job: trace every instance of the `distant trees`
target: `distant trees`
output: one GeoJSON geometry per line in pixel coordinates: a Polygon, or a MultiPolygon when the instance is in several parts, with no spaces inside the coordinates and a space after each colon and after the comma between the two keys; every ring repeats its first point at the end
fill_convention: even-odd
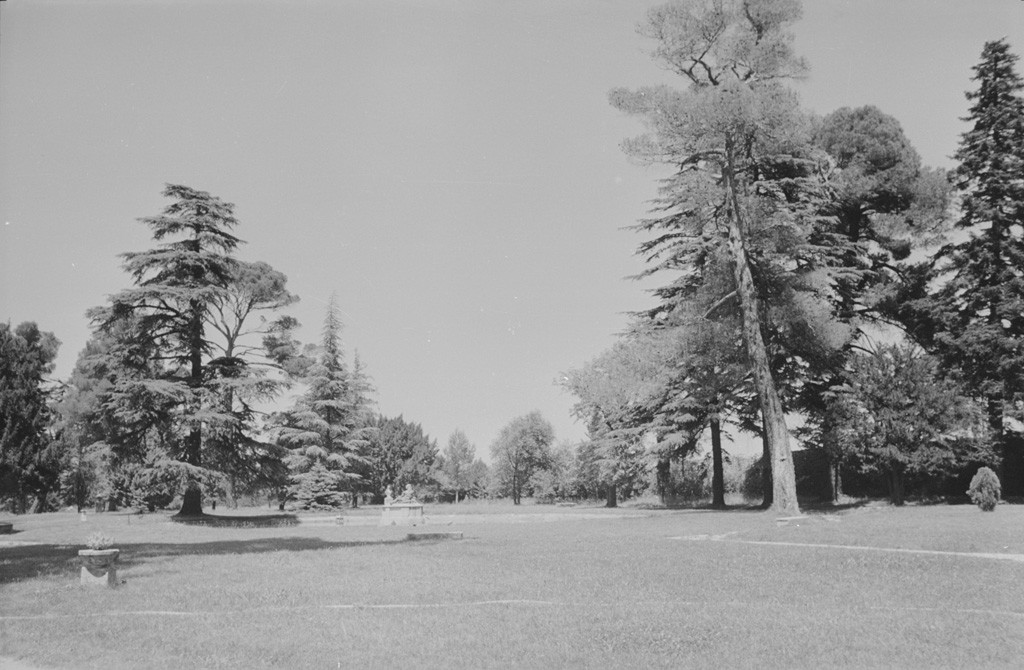
{"type": "Polygon", "coordinates": [[[103,405],[113,384],[113,372],[108,368],[106,354],[113,341],[110,337],[93,336],[79,354],[74,368],[54,406],[56,415],[53,430],[56,440],[60,443],[64,458],[64,469],[62,473],[62,495],[80,511],[90,503],[94,496],[102,495],[104,501],[110,497],[110,450],[107,442],[110,426],[103,405]]]}
{"type": "Polygon", "coordinates": [[[535,472],[545,466],[550,460],[549,450],[554,438],[554,432],[552,426],[537,410],[528,414],[517,417],[504,426],[491,446],[493,476],[500,492],[511,497],[514,504],[520,505],[525,487],[535,472]]]}
{"type": "Polygon", "coordinates": [[[49,430],[51,418],[50,391],[46,377],[52,370],[60,343],[52,333],[40,331],[34,322],[25,322],[12,329],[10,324],[0,323],[0,501],[9,500],[19,512],[27,511],[31,497],[36,511],[46,511],[48,504],[48,496],[56,491],[61,470],[59,456],[53,445],[49,430]]]}
{"type": "Polygon", "coordinates": [[[436,480],[435,469],[438,452],[437,444],[423,430],[422,425],[406,421],[402,416],[389,418],[382,415],[377,417],[371,425],[373,431],[370,437],[367,452],[369,489],[375,502],[382,503],[385,488],[390,485],[397,491],[410,483],[413,487],[432,486],[436,480]]]}
{"type": "Polygon", "coordinates": [[[462,430],[456,429],[450,436],[444,451],[437,458],[438,479],[442,490],[453,494],[455,503],[471,495],[478,495],[486,489],[488,467],[475,456],[475,448],[462,430]]]}
{"type": "Polygon", "coordinates": [[[648,433],[657,442],[672,434],[670,422],[679,418],[674,412],[661,412],[660,403],[665,397],[664,391],[674,373],[678,344],[673,336],[659,333],[622,338],[610,348],[579,368],[568,370],[559,379],[559,384],[578,398],[572,413],[586,425],[591,444],[585,451],[585,457],[603,489],[608,507],[617,506],[617,492],[643,489],[650,466],[643,440],[648,433]]]}

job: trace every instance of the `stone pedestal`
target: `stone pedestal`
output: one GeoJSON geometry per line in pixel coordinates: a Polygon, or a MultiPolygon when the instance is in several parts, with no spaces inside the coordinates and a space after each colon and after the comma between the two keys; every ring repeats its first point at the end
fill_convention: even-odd
{"type": "Polygon", "coordinates": [[[105,550],[80,550],[79,555],[82,559],[83,563],[80,574],[80,584],[88,586],[104,586],[112,588],[118,584],[117,577],[116,564],[119,554],[119,550],[115,549],[105,550]]]}
{"type": "Polygon", "coordinates": [[[424,523],[423,508],[423,504],[418,502],[402,503],[395,502],[389,505],[385,505],[383,509],[380,525],[384,526],[397,525],[420,525],[424,523]]]}

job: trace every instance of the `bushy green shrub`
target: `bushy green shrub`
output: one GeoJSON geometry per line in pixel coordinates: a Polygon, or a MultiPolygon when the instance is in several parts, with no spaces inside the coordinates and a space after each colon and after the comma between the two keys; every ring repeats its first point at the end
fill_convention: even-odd
{"type": "Polygon", "coordinates": [[[1000,482],[996,474],[989,467],[981,467],[973,478],[967,493],[971,500],[983,511],[993,511],[998,503],[1001,492],[1000,482]]]}
{"type": "Polygon", "coordinates": [[[128,503],[136,507],[153,511],[158,508],[162,509],[167,507],[174,499],[176,493],[180,487],[180,483],[176,474],[172,469],[156,466],[149,467],[135,467],[126,472],[128,503]]]}
{"type": "Polygon", "coordinates": [[[294,487],[293,497],[299,507],[305,510],[325,510],[338,509],[346,504],[346,496],[338,490],[339,482],[339,477],[338,473],[330,471],[321,464],[316,464],[307,472],[297,475],[293,475],[294,487]]]}

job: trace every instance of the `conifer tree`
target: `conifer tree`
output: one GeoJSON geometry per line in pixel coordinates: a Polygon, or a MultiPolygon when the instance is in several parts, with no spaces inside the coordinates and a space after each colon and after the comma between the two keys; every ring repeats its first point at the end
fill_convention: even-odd
{"type": "Polygon", "coordinates": [[[139,219],[153,231],[155,241],[176,238],[147,251],[122,253],[125,269],[131,276],[135,285],[112,295],[109,305],[90,310],[89,315],[100,330],[118,334],[119,343],[110,353],[120,359],[121,367],[133,367],[144,374],[119,377],[112,392],[114,403],[120,405],[123,418],[130,417],[136,424],[136,437],[163,422],[171,427],[163,435],[168,455],[187,482],[180,514],[186,516],[202,514],[202,482],[214,474],[204,466],[204,430],[224,430],[238,424],[238,418],[218,405],[214,370],[208,365],[212,344],[206,332],[209,309],[214,302],[225,297],[237,264],[231,255],[242,241],[230,232],[237,225],[232,206],[208,193],[177,185],[168,185],[162,194],[173,200],[160,215],[139,219]]]}
{"type": "Polygon", "coordinates": [[[658,292],[662,313],[670,313],[678,304],[702,304],[708,315],[737,316],[772,459],[774,509],[789,514],[798,510],[789,432],[768,337],[773,331],[814,332],[804,325],[830,313],[826,300],[842,276],[852,272],[841,263],[847,241],[822,224],[817,161],[810,143],[809,126],[795,96],[782,82],[804,73],[805,63],[793,53],[790,26],[801,14],[796,0],[687,0],[653,8],[640,31],[657,41],[653,55],[685,80],[685,91],[663,87],[612,91],[611,102],[624,111],[642,117],[651,132],[626,143],[625,150],[634,157],[674,165],[678,170],[663,183],[656,216],[636,227],[655,236],[640,248],[652,272],[675,272],[678,278],[658,292]],[[786,306],[785,320],[771,321],[771,304],[786,306]],[[727,282],[713,280],[724,273],[727,282]]]}
{"type": "Polygon", "coordinates": [[[303,381],[307,388],[293,408],[278,417],[277,440],[290,451],[285,460],[290,470],[292,483],[290,491],[304,506],[314,499],[319,504],[338,503],[341,490],[353,490],[360,477],[359,469],[366,463],[367,381],[359,363],[354,374],[346,364],[341,342],[342,325],[336,299],[332,295],[324,322],[321,345],[314,362],[309,366],[303,381]]]}
{"type": "MultiPolygon", "coordinates": [[[[1004,443],[1004,418],[1013,412],[1024,386],[1024,185],[1024,104],[1020,92],[1024,85],[1016,70],[1017,57],[1004,40],[985,43],[979,63],[973,69],[977,88],[965,94],[972,103],[965,121],[971,126],[962,136],[955,158],[959,162],[952,175],[960,201],[960,217],[956,225],[968,233],[965,240],[942,247],[925,272],[918,274],[917,290],[923,293],[930,282],[941,286],[934,294],[908,303],[901,313],[916,338],[939,355],[947,368],[959,369],[972,392],[985,401],[990,426],[998,443],[1004,443]]],[[[1007,490],[1017,492],[1023,483],[1003,479],[1007,490]]]]}
{"type": "Polygon", "coordinates": [[[36,511],[46,511],[47,496],[56,486],[59,474],[59,468],[47,430],[51,416],[46,376],[52,371],[55,357],[60,343],[52,333],[42,332],[34,322],[25,322],[12,329],[9,324],[0,323],[0,500],[12,498],[18,511],[27,511],[26,499],[30,494],[36,497],[36,511]]]}

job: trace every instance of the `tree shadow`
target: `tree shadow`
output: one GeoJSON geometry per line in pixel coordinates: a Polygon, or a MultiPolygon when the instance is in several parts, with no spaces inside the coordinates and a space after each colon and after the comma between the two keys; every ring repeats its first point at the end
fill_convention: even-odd
{"type": "MultiPolygon", "coordinates": [[[[762,514],[771,513],[772,509],[756,502],[736,504],[729,504],[717,507],[706,501],[676,501],[662,504],[640,504],[629,506],[628,509],[651,511],[667,510],[672,511],[750,513],[762,514]]],[[[863,507],[872,503],[871,499],[852,499],[841,502],[814,500],[800,500],[800,507],[801,513],[835,513],[863,507]]]]}
{"type": "MultiPolygon", "coordinates": [[[[117,545],[120,552],[118,567],[125,568],[138,566],[155,559],[200,555],[255,554],[282,551],[309,551],[384,545],[400,545],[410,541],[407,535],[403,537],[344,541],[331,541],[308,537],[282,537],[190,543],[145,543],[117,545]]],[[[78,555],[79,546],[44,544],[0,548],[0,587],[23,580],[60,575],[74,575],[82,564],[78,555]]]]}
{"type": "Polygon", "coordinates": [[[866,499],[851,499],[840,502],[826,501],[813,501],[811,502],[801,501],[800,505],[803,512],[811,512],[830,513],[841,512],[856,509],[870,505],[873,500],[866,499]]]}
{"type": "Polygon", "coordinates": [[[232,516],[208,514],[185,516],[178,514],[169,517],[172,522],[188,525],[195,525],[213,527],[248,528],[273,528],[299,525],[299,520],[296,514],[276,514],[249,516],[232,516]]]}

